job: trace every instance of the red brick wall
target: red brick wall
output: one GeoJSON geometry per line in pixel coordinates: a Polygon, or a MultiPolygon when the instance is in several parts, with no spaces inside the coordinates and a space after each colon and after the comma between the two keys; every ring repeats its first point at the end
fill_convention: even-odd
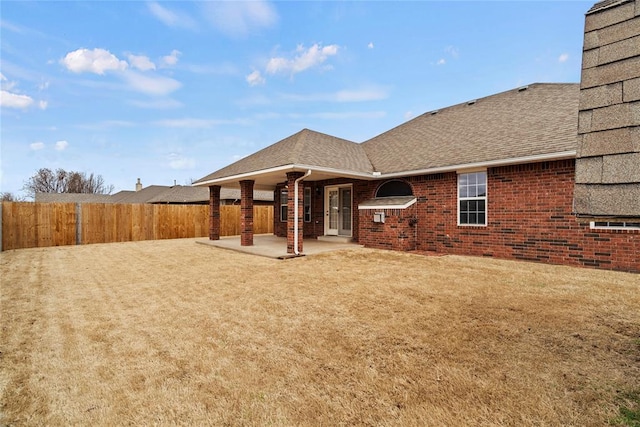
{"type": "MultiPolygon", "coordinates": [[[[567,160],[494,168],[488,169],[488,225],[484,227],[457,226],[457,174],[449,173],[407,178],[418,200],[413,206],[417,219],[415,249],[440,253],[482,256],[640,272],[640,231],[591,230],[588,224],[580,224],[572,212],[575,160],[567,160]]],[[[369,247],[411,250],[410,234],[412,226],[408,220],[413,214],[408,210],[397,215],[387,215],[385,225],[374,225],[369,211],[363,210],[359,213],[359,242],[369,247]]],[[[377,183],[372,183],[359,193],[359,201],[373,197],[377,183]]]]}
{"type": "Polygon", "coordinates": [[[405,209],[390,209],[360,210],[358,215],[360,227],[359,232],[359,243],[368,247],[405,251],[415,250],[418,231],[417,226],[416,206],[415,204],[405,209]],[[383,212],[385,216],[385,223],[374,223],[374,214],[378,212],[383,212]]]}

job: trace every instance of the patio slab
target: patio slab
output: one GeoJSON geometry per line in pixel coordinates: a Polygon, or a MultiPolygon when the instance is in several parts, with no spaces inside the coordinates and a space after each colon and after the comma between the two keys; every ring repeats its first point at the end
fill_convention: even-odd
{"type": "MultiPolygon", "coordinates": [[[[279,259],[285,259],[294,257],[297,255],[287,253],[287,242],[285,237],[278,237],[270,234],[254,235],[254,246],[241,246],[240,241],[240,236],[234,236],[222,237],[218,240],[210,240],[206,238],[197,239],[195,243],[207,245],[249,254],[279,259]]],[[[346,242],[342,239],[338,238],[332,241],[331,238],[324,237],[322,240],[310,239],[305,239],[303,243],[303,251],[299,256],[311,255],[319,253],[345,249],[359,249],[365,247],[356,243],[346,242]]]]}

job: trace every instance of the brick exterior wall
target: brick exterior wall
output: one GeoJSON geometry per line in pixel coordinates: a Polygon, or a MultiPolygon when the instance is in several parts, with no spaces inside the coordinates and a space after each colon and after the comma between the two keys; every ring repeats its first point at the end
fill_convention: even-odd
{"type": "MultiPolygon", "coordinates": [[[[418,202],[405,210],[387,210],[385,224],[373,223],[373,211],[363,210],[359,212],[359,242],[368,247],[385,249],[429,251],[437,253],[481,256],[627,271],[640,272],[640,231],[590,230],[589,224],[579,223],[572,211],[575,165],[575,160],[568,160],[493,168],[487,170],[488,226],[457,226],[457,173],[448,173],[407,178],[413,189],[418,202]]],[[[373,197],[378,183],[368,183],[362,193],[362,200],[373,197]]]]}
{"type": "Polygon", "coordinates": [[[241,246],[252,246],[253,244],[253,201],[253,193],[254,181],[250,180],[240,181],[241,193],[240,223],[241,231],[241,246]]]}
{"type": "Polygon", "coordinates": [[[209,209],[210,213],[209,222],[209,240],[220,240],[220,194],[221,186],[209,186],[209,209]]]}

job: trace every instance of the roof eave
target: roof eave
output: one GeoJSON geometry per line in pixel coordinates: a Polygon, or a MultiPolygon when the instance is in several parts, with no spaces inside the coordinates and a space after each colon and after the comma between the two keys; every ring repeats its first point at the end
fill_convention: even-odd
{"type": "Polygon", "coordinates": [[[475,169],[486,169],[492,167],[506,166],[520,164],[559,160],[572,159],[576,158],[576,149],[567,151],[512,158],[501,159],[488,161],[444,166],[410,171],[403,171],[388,173],[384,173],[376,177],[378,179],[384,179],[440,173],[459,171],[469,171],[475,169]]]}
{"type": "Polygon", "coordinates": [[[364,172],[336,169],[312,165],[296,164],[290,164],[271,168],[211,179],[204,181],[193,183],[192,186],[202,187],[216,185],[224,186],[224,184],[235,184],[242,180],[256,179],[262,176],[292,172],[305,172],[309,170],[313,172],[340,177],[352,178],[364,180],[371,180],[379,178],[374,172],[364,172]]]}

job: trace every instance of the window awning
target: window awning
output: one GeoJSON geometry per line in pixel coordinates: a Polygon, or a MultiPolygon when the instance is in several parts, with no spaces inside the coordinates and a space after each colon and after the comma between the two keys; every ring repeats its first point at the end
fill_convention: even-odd
{"type": "Polygon", "coordinates": [[[363,202],[359,204],[358,208],[359,210],[372,209],[405,209],[417,202],[417,198],[415,196],[400,196],[396,197],[382,197],[370,199],[363,202]]]}

